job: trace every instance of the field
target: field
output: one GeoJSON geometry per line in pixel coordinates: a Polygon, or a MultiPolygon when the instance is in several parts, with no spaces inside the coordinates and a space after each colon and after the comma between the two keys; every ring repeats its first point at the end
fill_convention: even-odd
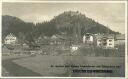
{"type": "Polygon", "coordinates": [[[36,52],[33,56],[30,52],[26,53],[22,53],[25,51],[21,50],[17,51],[13,50],[8,51],[4,49],[2,59],[2,67],[3,65],[2,71],[2,75],[5,76],[49,76],[70,77],[68,76],[77,77],[90,77],[94,76],[99,77],[105,77],[103,76],[110,77],[124,76],[125,71],[124,67],[125,63],[125,59],[124,54],[125,56],[124,49],[119,50],[113,49],[104,49],[89,47],[85,48],[81,48],[74,52],[70,52],[70,50],[64,50],[61,48],[59,48],[63,46],[50,46],[45,48],[48,48],[46,49],[41,48],[43,51],[43,52],[39,53],[39,52],[37,49],[36,52]],[[92,72],[83,72],[82,70],[86,71],[91,70],[89,71],[103,70],[103,72],[102,73],[92,72]],[[75,72],[73,71],[78,70],[82,71],[82,73],[80,72],[75,72]],[[104,71],[109,70],[112,72],[107,73],[104,71]],[[44,49],[45,51],[45,55],[44,53],[44,49]]]}
{"type": "Polygon", "coordinates": [[[124,61],[124,58],[120,57],[93,57],[77,56],[37,56],[35,57],[30,57],[22,59],[14,60],[12,61],[19,65],[35,72],[40,74],[42,76],[124,76],[124,62],[121,61],[124,61]],[[119,68],[102,68],[88,67],[84,67],[81,69],[86,69],[85,70],[89,69],[93,70],[94,69],[102,69],[102,70],[106,69],[110,70],[108,69],[115,71],[112,73],[72,73],[70,72],[74,69],[79,69],[81,68],[74,67],[75,68],[67,67],[68,68],[64,67],[56,67],[55,66],[65,66],[65,65],[72,66],[70,65],[79,66],[81,65],[86,66],[97,66],[101,65],[110,66],[119,66],[119,68]],[[54,66],[55,67],[53,67],[51,67],[51,65],[54,66]]]}

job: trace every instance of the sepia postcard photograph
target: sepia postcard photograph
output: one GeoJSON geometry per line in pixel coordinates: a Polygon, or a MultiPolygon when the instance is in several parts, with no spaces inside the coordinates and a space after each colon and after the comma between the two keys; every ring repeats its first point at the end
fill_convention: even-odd
{"type": "Polygon", "coordinates": [[[87,1],[81,2],[70,2],[66,1],[61,2],[57,1],[58,2],[2,2],[2,56],[1,61],[2,59],[2,77],[61,77],[119,77],[125,77],[126,71],[125,65],[126,51],[126,39],[127,34],[126,23],[127,7],[126,1],[120,2],[111,2],[107,1],[101,2],[97,1],[85,2],[87,1]]]}

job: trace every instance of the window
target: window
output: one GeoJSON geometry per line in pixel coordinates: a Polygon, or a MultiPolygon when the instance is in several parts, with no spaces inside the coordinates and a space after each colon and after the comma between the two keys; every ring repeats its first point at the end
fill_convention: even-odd
{"type": "Polygon", "coordinates": [[[101,44],[98,45],[101,46],[101,44]]]}
{"type": "Polygon", "coordinates": [[[101,42],[101,40],[98,40],[98,42],[101,42]]]}
{"type": "Polygon", "coordinates": [[[109,45],[112,45],[110,42],[109,45]]]}
{"type": "Polygon", "coordinates": [[[112,42],[112,40],[109,40],[109,42],[112,42]]]}

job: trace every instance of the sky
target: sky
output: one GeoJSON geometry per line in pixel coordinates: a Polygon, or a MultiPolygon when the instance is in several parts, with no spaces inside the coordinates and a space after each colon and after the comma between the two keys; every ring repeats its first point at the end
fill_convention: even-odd
{"type": "Polygon", "coordinates": [[[27,22],[34,22],[34,23],[46,21],[46,20],[48,21],[50,20],[61,13],[63,13],[65,11],[78,11],[86,16],[95,20],[95,21],[100,23],[108,27],[113,30],[124,34],[125,32],[125,7],[124,3],[41,3],[35,2],[37,3],[25,2],[13,2],[9,3],[5,2],[2,5],[2,14],[4,15],[8,15],[15,16],[27,22]]]}

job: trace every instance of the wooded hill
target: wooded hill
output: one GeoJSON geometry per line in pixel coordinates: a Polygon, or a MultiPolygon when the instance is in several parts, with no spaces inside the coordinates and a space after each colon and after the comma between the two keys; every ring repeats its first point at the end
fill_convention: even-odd
{"type": "Polygon", "coordinates": [[[119,32],[112,31],[112,30],[105,26],[99,23],[94,21],[93,19],[89,18],[77,11],[76,12],[74,11],[66,11],[68,12],[63,12],[63,13],[59,15],[54,17],[54,18],[49,21],[45,21],[41,23],[37,23],[36,25],[33,23],[25,22],[22,20],[16,17],[7,15],[3,15],[2,18],[2,39],[4,39],[4,38],[7,34],[11,33],[15,34],[18,38],[25,41],[34,42],[34,40],[38,38],[39,36],[43,35],[47,36],[51,36],[55,34],[60,34],[60,36],[63,32],[64,33],[68,35],[76,35],[81,36],[86,33],[94,33],[92,34],[99,33],[104,34],[108,33],[113,34],[119,34],[119,32]]]}

